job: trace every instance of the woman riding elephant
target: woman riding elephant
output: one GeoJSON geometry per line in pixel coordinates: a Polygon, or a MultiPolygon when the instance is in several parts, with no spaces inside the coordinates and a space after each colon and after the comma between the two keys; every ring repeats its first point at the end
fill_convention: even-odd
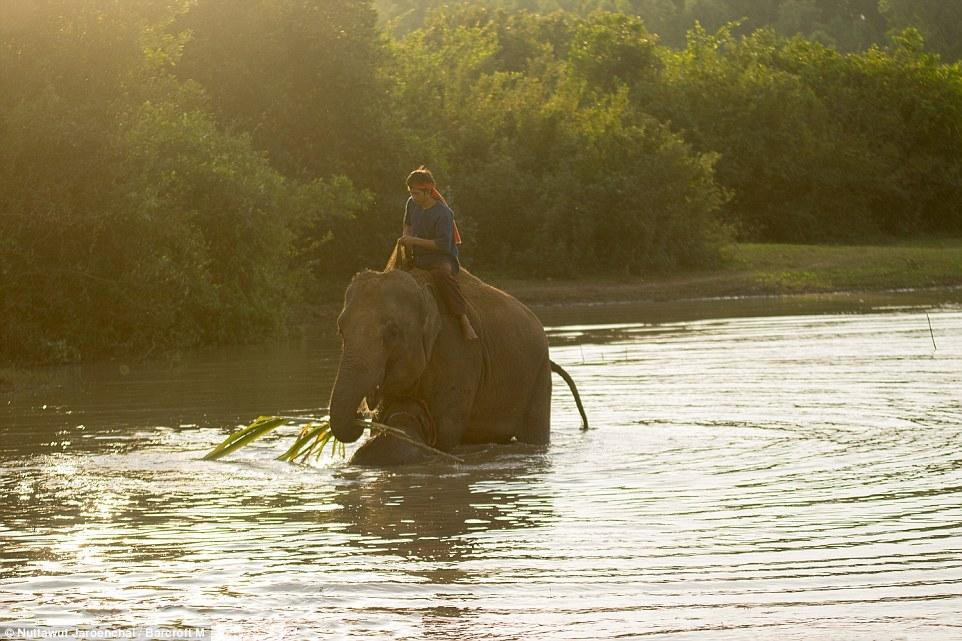
{"type": "Polygon", "coordinates": [[[459,321],[464,338],[477,341],[477,335],[467,315],[465,302],[455,277],[460,268],[458,246],[461,241],[452,210],[437,189],[432,173],[426,167],[422,166],[410,173],[406,181],[410,197],[406,204],[401,236],[396,244],[413,252],[414,265],[431,272],[439,295],[443,301],[446,309],[459,321]]]}
{"type": "MultiPolygon", "coordinates": [[[[390,269],[383,272],[366,271],[355,275],[345,294],[343,309],[336,322],[342,341],[342,355],[330,402],[331,430],[343,442],[355,442],[364,431],[354,420],[363,399],[369,408],[397,405],[401,402],[416,402],[430,419],[437,448],[447,451],[462,443],[521,441],[540,445],[550,442],[551,371],[561,372],[572,389],[585,423],[584,411],[570,377],[548,358],[548,341],[540,319],[514,297],[481,281],[463,268],[454,268],[440,280],[429,270],[390,269]],[[453,289],[446,281],[449,276],[463,302],[462,318],[441,312],[453,289]],[[465,340],[465,323],[470,326],[477,339],[465,340]]],[[[373,462],[390,462],[390,447],[373,462]]],[[[433,263],[422,261],[421,265],[431,268],[433,263]]]]}

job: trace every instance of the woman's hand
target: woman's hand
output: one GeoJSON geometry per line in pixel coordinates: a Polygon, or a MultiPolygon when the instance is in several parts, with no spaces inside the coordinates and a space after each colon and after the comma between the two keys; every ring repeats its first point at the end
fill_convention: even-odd
{"type": "Polygon", "coordinates": [[[398,244],[406,248],[411,248],[416,247],[430,251],[442,251],[435,240],[426,239],[411,235],[402,235],[397,241],[398,244]]]}

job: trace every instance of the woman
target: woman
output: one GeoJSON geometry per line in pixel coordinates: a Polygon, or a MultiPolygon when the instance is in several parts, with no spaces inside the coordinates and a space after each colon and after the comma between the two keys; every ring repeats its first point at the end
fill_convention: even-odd
{"type": "Polygon", "coordinates": [[[410,196],[406,204],[401,237],[397,241],[399,245],[412,250],[415,266],[430,271],[436,285],[439,295],[448,311],[459,320],[463,336],[468,340],[478,340],[477,335],[466,313],[466,304],[456,278],[459,268],[459,257],[458,246],[460,239],[452,211],[437,189],[432,173],[423,166],[409,173],[406,182],[410,196]]]}

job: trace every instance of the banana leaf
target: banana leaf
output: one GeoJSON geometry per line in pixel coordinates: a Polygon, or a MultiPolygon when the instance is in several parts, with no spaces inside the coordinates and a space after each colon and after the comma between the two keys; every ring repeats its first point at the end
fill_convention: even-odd
{"type": "Polygon", "coordinates": [[[262,416],[246,427],[230,435],[227,439],[204,456],[203,460],[216,460],[231,453],[279,427],[288,423],[289,419],[278,417],[266,417],[262,416]]]}
{"type": "MultiPolygon", "coordinates": [[[[346,449],[344,444],[336,440],[330,428],[329,418],[260,416],[255,421],[231,434],[221,443],[204,456],[202,460],[217,460],[227,455],[282,426],[289,425],[300,425],[301,429],[293,444],[275,460],[303,463],[312,453],[318,459],[330,442],[332,455],[345,455],[346,449]]],[[[355,424],[374,433],[388,433],[415,446],[456,462],[463,463],[462,459],[412,439],[401,430],[387,425],[356,419],[355,424]]]]}

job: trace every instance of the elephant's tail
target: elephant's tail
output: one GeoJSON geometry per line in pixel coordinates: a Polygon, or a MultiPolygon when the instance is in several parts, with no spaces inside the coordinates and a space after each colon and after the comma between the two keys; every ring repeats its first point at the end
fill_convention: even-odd
{"type": "Polygon", "coordinates": [[[572,393],[578,409],[583,421],[582,430],[587,430],[589,427],[587,416],[579,393],[575,383],[571,376],[559,365],[549,359],[550,366],[552,371],[560,375],[568,385],[572,393]]]}

